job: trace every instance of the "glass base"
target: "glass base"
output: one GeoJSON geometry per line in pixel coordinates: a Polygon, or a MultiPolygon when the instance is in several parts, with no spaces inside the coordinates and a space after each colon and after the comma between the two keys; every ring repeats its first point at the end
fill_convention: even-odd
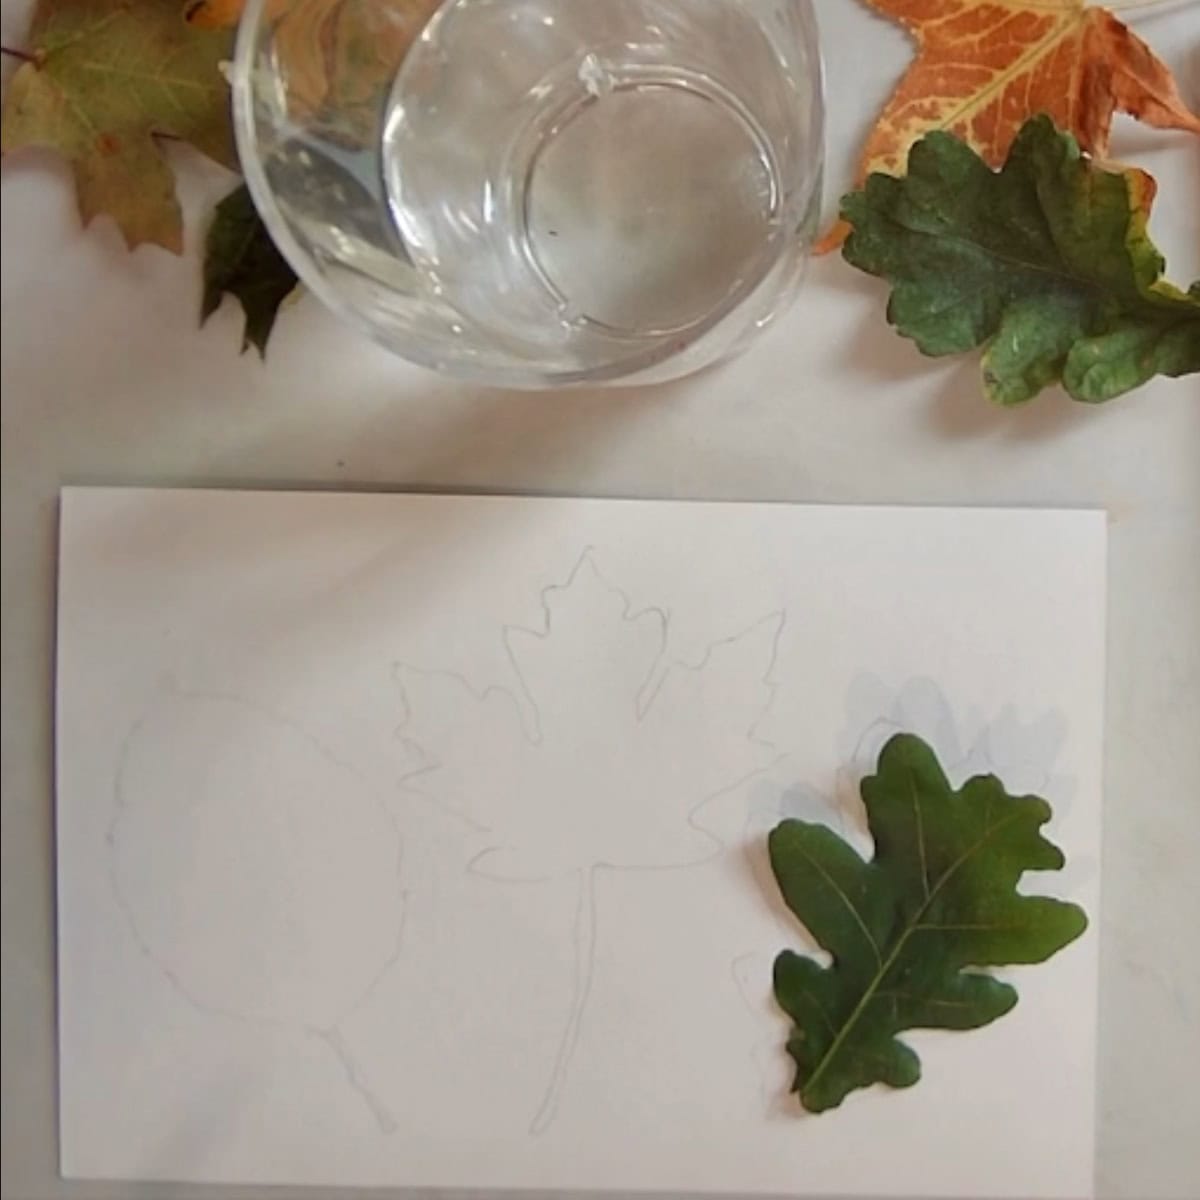
{"type": "Polygon", "coordinates": [[[758,275],[777,228],[779,186],[768,144],[750,117],[717,83],[701,75],[631,67],[606,70],[589,57],[578,72],[586,89],[542,134],[525,170],[514,174],[524,181],[518,237],[521,248],[566,323],[588,322],[617,337],[640,339],[683,334],[721,308],[758,275]]]}

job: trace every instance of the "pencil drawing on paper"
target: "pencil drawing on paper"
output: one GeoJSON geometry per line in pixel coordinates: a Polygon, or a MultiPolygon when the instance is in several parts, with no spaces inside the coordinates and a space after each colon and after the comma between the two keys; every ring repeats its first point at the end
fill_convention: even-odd
{"type": "Polygon", "coordinates": [[[381,1132],[392,1133],[396,1124],[355,1059],[341,1028],[399,958],[404,922],[400,836],[381,799],[362,775],[287,717],[234,697],[172,690],[161,697],[125,738],[115,781],[115,812],[108,834],[112,887],[138,947],[185,1001],[205,1014],[281,1027],[316,1039],[330,1049],[381,1132]]]}
{"type": "Polygon", "coordinates": [[[707,861],[720,852],[723,844],[702,823],[703,808],[773,766],[779,751],[757,732],[774,698],[773,670],[787,615],[778,610],[712,644],[697,662],[682,662],[669,657],[670,616],[662,607],[641,607],[605,578],[591,549],[584,551],[566,578],[540,590],[541,619],[534,628],[504,627],[500,633],[515,684],[478,688],[460,674],[396,664],[403,707],[400,735],[409,765],[403,784],[456,816],[480,838],[481,848],[467,861],[469,871],[497,881],[540,881],[569,875],[576,882],[572,993],[542,1099],[529,1125],[531,1135],[541,1134],[554,1122],[584,1023],[593,977],[598,936],[596,879],[601,872],[676,869],[707,861]]]}

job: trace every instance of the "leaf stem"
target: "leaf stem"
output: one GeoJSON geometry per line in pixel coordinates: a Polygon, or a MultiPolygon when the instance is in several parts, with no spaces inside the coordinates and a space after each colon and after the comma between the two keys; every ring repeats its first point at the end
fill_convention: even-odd
{"type": "Polygon", "coordinates": [[[32,63],[37,63],[37,56],[31,53],[6,46],[0,45],[0,54],[11,57],[23,62],[32,63]]]}
{"type": "Polygon", "coordinates": [[[810,1091],[832,1061],[862,1014],[875,995],[893,965],[903,950],[920,917],[930,902],[926,901],[918,915],[904,931],[888,956],[882,963],[858,1003],[837,1032],[827,1051],[802,1086],[800,1095],[810,1091]]]}
{"type": "Polygon", "coordinates": [[[570,1063],[578,1041],[582,1018],[592,985],[596,932],[595,866],[590,866],[578,870],[578,896],[574,934],[574,981],[570,1012],[558,1050],[550,1081],[541,1105],[530,1126],[530,1133],[536,1135],[545,1131],[556,1116],[570,1063]]]}
{"type": "Polygon", "coordinates": [[[340,1063],[349,1084],[360,1096],[369,1110],[380,1132],[384,1134],[394,1133],[397,1128],[397,1123],[383,1102],[367,1084],[364,1075],[345,1038],[337,1027],[310,1028],[308,1032],[329,1047],[340,1063]]]}

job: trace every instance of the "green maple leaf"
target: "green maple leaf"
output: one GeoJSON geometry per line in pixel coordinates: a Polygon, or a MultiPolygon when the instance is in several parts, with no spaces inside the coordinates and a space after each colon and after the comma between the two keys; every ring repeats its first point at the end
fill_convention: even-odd
{"type": "Polygon", "coordinates": [[[62,153],[72,164],[80,213],[85,224],[101,212],[113,216],[131,248],[147,241],[179,253],[182,248],[182,221],[172,172],[156,139],[163,136],[185,140],[219,162],[236,167],[229,120],[229,90],[218,66],[233,52],[230,33],[196,30],[185,23],[178,5],[163,0],[40,0],[30,31],[32,60],[22,65],[11,80],[0,121],[3,150],[7,152],[30,146],[46,147],[62,153]]]}
{"type": "Polygon", "coordinates": [[[1139,170],[1105,171],[1084,157],[1072,135],[1058,131],[1047,116],[1036,116],[1023,125],[1000,172],[993,172],[966,144],[945,132],[930,133],[911,148],[906,177],[872,174],[863,189],[844,197],[841,214],[854,228],[842,251],[848,262],[893,284],[887,319],[925,354],[939,356],[984,346],[983,377],[987,395],[1005,405],[1021,403],[1058,380],[1076,400],[1099,402],[1129,391],[1156,374],[1179,376],[1200,370],[1200,283],[1186,293],[1161,280],[1165,262],[1146,232],[1154,181],[1139,170]]]}
{"type": "Polygon", "coordinates": [[[1016,1005],[1016,990],[975,968],[1042,962],[1081,934],[1088,924],[1083,910],[1068,902],[1017,893],[1016,886],[1024,871],[1061,869],[1064,857],[1039,831],[1052,814],[1048,803],[1035,796],[1011,797],[994,775],[971,778],[958,792],[951,788],[932,750],[915,735],[894,736],[881,751],[876,774],[863,780],[861,788],[876,857],[868,863],[826,826],[786,819],[769,835],[770,862],[786,903],[833,960],[828,967],[786,950],[775,959],[774,986],[777,1001],[795,1023],[787,1047],[797,1066],[793,1087],[805,1108],[816,1113],[839,1105],[849,1092],[881,1081],[894,1087],[912,1086],[920,1077],[920,1060],[896,1035],[910,1028],[972,1029],[992,1022],[1016,1005]]]}
{"type": "Polygon", "coordinates": [[[252,344],[263,354],[280,306],[297,287],[297,276],[274,244],[252,201],[248,188],[243,183],[218,204],[206,241],[201,324],[217,309],[226,294],[234,295],[241,304],[245,317],[242,351],[252,344]]]}

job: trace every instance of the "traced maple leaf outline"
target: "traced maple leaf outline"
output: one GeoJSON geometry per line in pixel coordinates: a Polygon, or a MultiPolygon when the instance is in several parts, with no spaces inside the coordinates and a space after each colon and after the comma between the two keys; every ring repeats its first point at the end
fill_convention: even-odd
{"type": "Polygon", "coordinates": [[[489,843],[468,862],[468,870],[495,880],[532,882],[570,874],[577,879],[572,1003],[545,1096],[529,1128],[534,1135],[545,1131],[556,1114],[591,987],[596,937],[596,874],[598,870],[673,869],[705,862],[720,853],[724,843],[697,820],[703,807],[775,765],[780,751],[757,733],[777,690],[772,675],[787,615],[782,609],[711,645],[696,663],[668,657],[670,614],[660,607],[635,608],[629,596],[603,578],[588,547],[564,581],[541,589],[539,627],[504,626],[501,635],[517,690],[493,684],[479,690],[460,674],[395,665],[404,711],[398,734],[413,765],[400,782],[469,825],[489,843]]]}

